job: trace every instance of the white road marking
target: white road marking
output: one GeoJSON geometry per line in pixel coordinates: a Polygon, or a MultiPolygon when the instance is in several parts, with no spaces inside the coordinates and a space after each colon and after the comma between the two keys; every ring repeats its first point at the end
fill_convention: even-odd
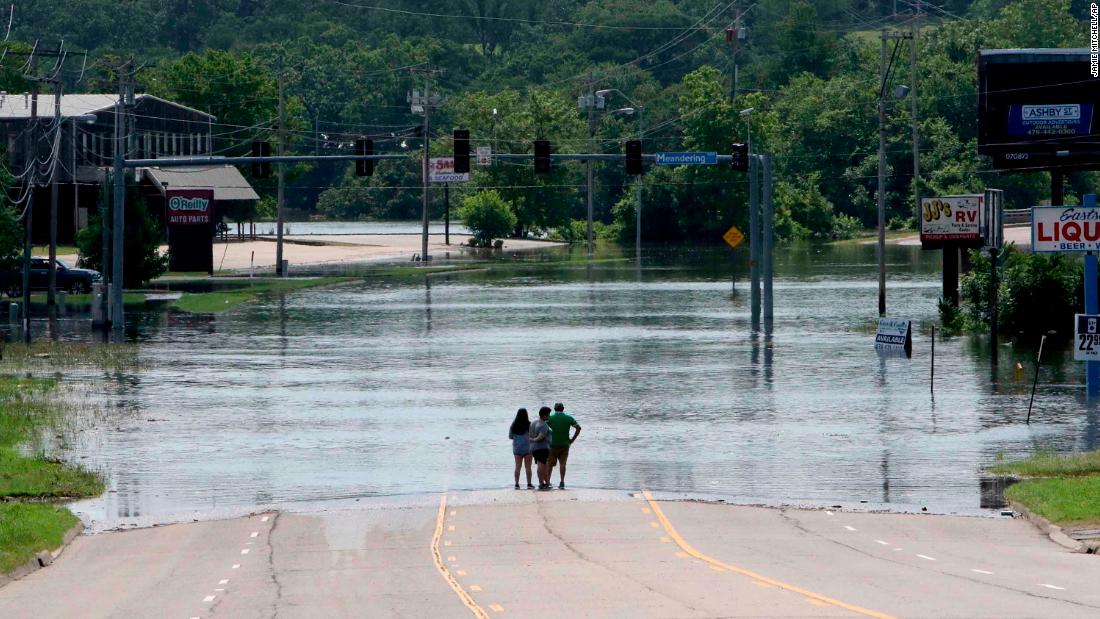
{"type": "Polygon", "coordinates": [[[255,538],[258,537],[259,533],[254,531],[250,535],[251,538],[255,538]]]}
{"type": "Polygon", "coordinates": [[[250,550],[251,549],[246,548],[241,550],[241,554],[244,555],[245,555],[249,554],[250,550]]]}
{"type": "Polygon", "coordinates": [[[847,525],[846,524],[844,528],[848,530],[853,532],[857,531],[857,529],[851,526],[847,525]]]}
{"type": "Polygon", "coordinates": [[[936,561],[936,558],[921,554],[917,554],[918,557],[927,560],[932,561],[936,561]]]}
{"type": "Polygon", "coordinates": [[[225,585],[229,583],[229,579],[221,579],[218,584],[221,585],[225,585]]]}
{"type": "Polygon", "coordinates": [[[218,592],[223,592],[226,590],[223,588],[216,588],[215,591],[218,592]]]}
{"type": "Polygon", "coordinates": [[[1065,588],[1063,587],[1058,586],[1049,584],[1045,584],[1041,583],[1040,586],[1056,590],[1065,590],[1065,588]]]}
{"type": "Polygon", "coordinates": [[[877,540],[873,540],[878,544],[886,546],[889,545],[888,542],[881,540],[877,540]]]}
{"type": "Polygon", "coordinates": [[[211,595],[204,597],[203,601],[209,603],[207,602],[212,602],[215,598],[217,596],[211,595]]]}
{"type": "Polygon", "coordinates": [[[902,551],[903,549],[904,548],[896,547],[892,550],[896,552],[898,551],[902,551]]]}
{"type": "Polygon", "coordinates": [[[825,512],[827,516],[832,516],[834,515],[833,512],[826,510],[825,512]]]}
{"type": "Polygon", "coordinates": [[[233,564],[232,567],[232,569],[238,569],[242,566],[239,564],[233,564]]]}
{"type": "Polygon", "coordinates": [[[266,522],[270,519],[269,518],[268,516],[264,516],[261,518],[261,522],[266,522]]]}
{"type": "Polygon", "coordinates": [[[971,569],[972,572],[983,574],[986,575],[993,575],[993,572],[974,568],[971,569]]]}

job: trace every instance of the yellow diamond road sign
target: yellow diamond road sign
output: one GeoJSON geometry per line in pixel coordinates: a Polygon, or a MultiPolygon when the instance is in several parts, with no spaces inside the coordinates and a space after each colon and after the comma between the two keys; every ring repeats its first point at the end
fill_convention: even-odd
{"type": "Polygon", "coordinates": [[[732,226],[722,237],[731,248],[735,248],[743,242],[745,237],[741,231],[736,226],[732,226]]]}

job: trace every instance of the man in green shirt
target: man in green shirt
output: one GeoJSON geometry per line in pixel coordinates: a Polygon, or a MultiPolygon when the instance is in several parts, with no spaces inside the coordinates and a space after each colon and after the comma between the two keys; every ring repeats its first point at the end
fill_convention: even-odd
{"type": "Polygon", "coordinates": [[[554,407],[555,412],[548,418],[547,423],[552,431],[552,435],[548,465],[551,471],[556,464],[560,463],[559,476],[559,489],[565,489],[564,481],[570,445],[577,439],[581,431],[581,427],[572,416],[564,412],[564,404],[556,403],[554,407]],[[569,435],[569,427],[576,429],[570,439],[569,435]]]}

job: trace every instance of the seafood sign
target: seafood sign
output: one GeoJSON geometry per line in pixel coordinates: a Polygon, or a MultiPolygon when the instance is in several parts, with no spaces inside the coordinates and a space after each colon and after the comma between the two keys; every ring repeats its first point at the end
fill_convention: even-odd
{"type": "Polygon", "coordinates": [[[1096,207],[1032,207],[1032,233],[1031,246],[1033,252],[1051,253],[1056,252],[1085,252],[1100,251],[1100,208],[1096,207]]]}

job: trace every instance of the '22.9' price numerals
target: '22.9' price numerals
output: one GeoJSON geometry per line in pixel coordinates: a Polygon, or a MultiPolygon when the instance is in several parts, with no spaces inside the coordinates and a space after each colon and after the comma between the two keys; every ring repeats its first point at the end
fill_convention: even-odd
{"type": "Polygon", "coordinates": [[[923,204],[923,220],[929,222],[937,220],[944,216],[950,218],[952,214],[951,204],[940,200],[932,200],[923,204]]]}
{"type": "Polygon", "coordinates": [[[1079,343],[1078,350],[1089,352],[1096,352],[1100,355],[1100,334],[1078,334],[1079,343]]]}

